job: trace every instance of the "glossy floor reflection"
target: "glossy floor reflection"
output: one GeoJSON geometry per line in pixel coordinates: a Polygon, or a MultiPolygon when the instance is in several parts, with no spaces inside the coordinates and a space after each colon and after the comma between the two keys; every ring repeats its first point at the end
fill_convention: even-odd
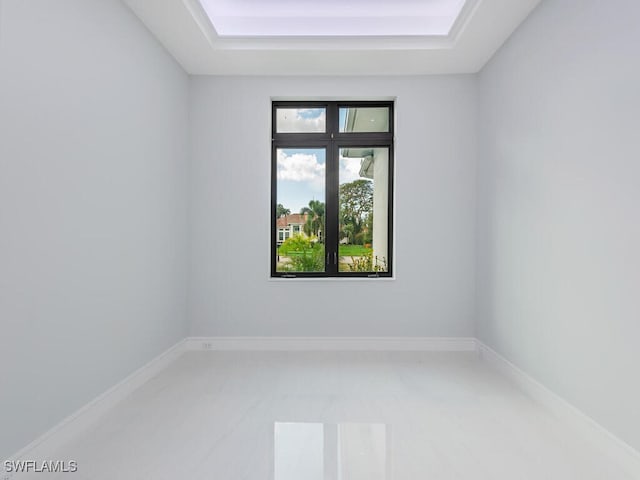
{"type": "MultiPolygon", "coordinates": [[[[114,408],[81,435],[49,455],[49,459],[77,460],[79,469],[73,479],[111,480],[172,479],[199,480],[438,480],[632,480],[592,444],[518,390],[508,379],[493,371],[472,353],[300,352],[188,352],[114,408]]],[[[70,474],[39,476],[14,478],[70,478],[70,474]]]]}
{"type": "Polygon", "coordinates": [[[363,424],[351,423],[333,424],[276,422],[274,426],[274,480],[325,480],[329,479],[350,480],[388,480],[387,426],[383,424],[363,424]]]}

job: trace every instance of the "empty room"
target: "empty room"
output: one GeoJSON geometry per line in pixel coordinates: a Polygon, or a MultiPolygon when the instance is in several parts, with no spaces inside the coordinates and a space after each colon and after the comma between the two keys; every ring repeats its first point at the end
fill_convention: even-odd
{"type": "Polygon", "coordinates": [[[640,480],[640,283],[640,2],[631,0],[0,0],[0,480],[49,478],[99,480],[640,480]]]}

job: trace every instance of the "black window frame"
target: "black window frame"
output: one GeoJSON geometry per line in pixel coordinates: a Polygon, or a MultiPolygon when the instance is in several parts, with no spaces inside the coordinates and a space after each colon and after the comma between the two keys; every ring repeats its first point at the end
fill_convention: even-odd
{"type": "Polygon", "coordinates": [[[393,277],[394,205],[394,101],[272,101],[271,228],[271,278],[386,278],[393,277]],[[371,147],[388,148],[388,169],[387,272],[340,272],[338,258],[339,242],[339,153],[341,148],[357,148],[360,147],[371,147]],[[323,232],[325,249],[325,272],[277,272],[277,242],[276,238],[277,226],[276,208],[277,204],[277,150],[286,148],[298,149],[311,148],[326,148],[325,187],[325,231],[323,232]],[[388,132],[339,132],[339,109],[350,107],[385,107],[389,109],[389,125],[388,132]],[[322,133],[277,133],[277,108],[326,108],[326,131],[322,133]]]}

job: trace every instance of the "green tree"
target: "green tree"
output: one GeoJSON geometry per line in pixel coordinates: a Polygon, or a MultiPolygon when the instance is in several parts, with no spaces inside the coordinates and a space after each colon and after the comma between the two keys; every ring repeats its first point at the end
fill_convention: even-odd
{"type": "Polygon", "coordinates": [[[278,203],[276,209],[276,217],[279,218],[285,216],[292,214],[291,213],[290,209],[285,208],[282,204],[278,203]]]}
{"type": "Polygon", "coordinates": [[[325,203],[318,200],[311,200],[308,207],[303,207],[299,213],[308,215],[304,230],[307,235],[321,237],[320,232],[323,230],[325,222],[325,203]]]}
{"type": "Polygon", "coordinates": [[[340,185],[340,233],[342,238],[347,238],[350,244],[363,244],[368,238],[372,229],[373,199],[373,181],[365,179],[359,179],[352,182],[340,185]]]}

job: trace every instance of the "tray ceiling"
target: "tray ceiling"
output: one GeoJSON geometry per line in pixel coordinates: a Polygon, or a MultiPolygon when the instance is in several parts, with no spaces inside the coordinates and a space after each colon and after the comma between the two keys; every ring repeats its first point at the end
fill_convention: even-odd
{"type": "Polygon", "coordinates": [[[310,75],[382,75],[472,73],[478,72],[541,0],[366,0],[123,0],[183,67],[189,74],[310,75]]]}

